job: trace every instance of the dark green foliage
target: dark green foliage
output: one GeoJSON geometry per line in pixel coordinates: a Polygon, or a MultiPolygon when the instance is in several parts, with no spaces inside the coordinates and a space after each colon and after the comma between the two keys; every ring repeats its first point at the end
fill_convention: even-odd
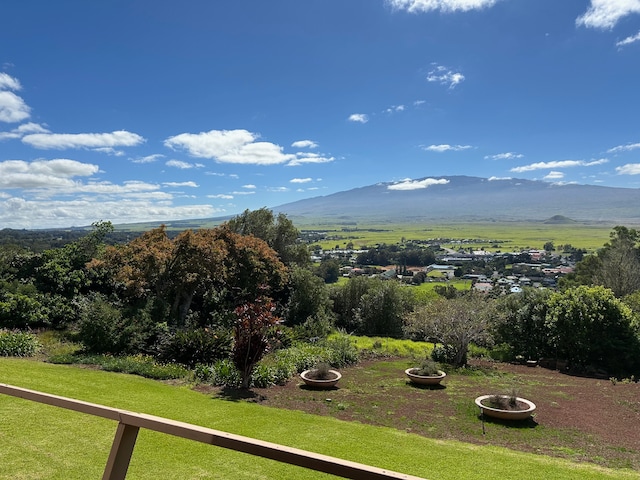
{"type": "Polygon", "coordinates": [[[551,295],[549,302],[549,309],[547,319],[557,351],[557,358],[566,359],[574,370],[589,373],[593,373],[604,370],[607,375],[626,376],[640,373],[640,339],[638,330],[634,323],[631,310],[613,295],[612,291],[600,286],[592,287],[581,286],[551,295]]]}
{"type": "Polygon", "coordinates": [[[449,364],[454,364],[456,356],[456,351],[454,347],[450,345],[444,345],[437,345],[432,349],[431,357],[435,362],[449,364]]]}
{"type": "Polygon", "coordinates": [[[320,264],[316,269],[316,275],[324,280],[325,283],[329,284],[337,282],[340,276],[340,266],[339,262],[335,259],[331,258],[327,258],[322,260],[320,264]]]}
{"type": "Polygon", "coordinates": [[[13,293],[7,291],[0,293],[0,328],[33,328],[47,325],[46,310],[40,301],[37,294],[32,296],[17,292],[13,293]]]}
{"type": "Polygon", "coordinates": [[[546,319],[548,307],[548,302],[551,292],[545,289],[538,289],[526,288],[520,293],[503,297],[497,302],[498,314],[494,332],[496,342],[510,345],[510,350],[514,356],[522,356],[526,359],[536,360],[545,356],[553,356],[555,352],[550,340],[551,332],[546,319]]]}
{"type": "Polygon", "coordinates": [[[411,311],[414,305],[414,299],[411,289],[394,281],[387,281],[380,279],[373,279],[362,277],[357,277],[342,285],[334,288],[331,292],[331,297],[334,303],[334,312],[336,316],[336,326],[342,328],[351,333],[373,336],[386,336],[397,337],[402,336],[402,325],[404,315],[411,311]]]}
{"type": "Polygon", "coordinates": [[[286,325],[293,326],[310,323],[316,323],[331,322],[331,302],[327,288],[322,279],[312,274],[309,270],[297,267],[291,270],[289,283],[290,293],[289,299],[283,315],[286,325]]]}
{"type": "Polygon", "coordinates": [[[231,351],[233,338],[230,331],[225,329],[212,330],[205,328],[197,328],[178,331],[168,337],[163,343],[160,353],[160,358],[165,361],[173,361],[187,366],[192,368],[197,364],[211,364],[220,359],[228,358],[231,351]]]}
{"type": "Polygon", "coordinates": [[[2,330],[0,330],[0,356],[30,357],[34,355],[40,350],[41,346],[35,335],[25,332],[2,330]]]}

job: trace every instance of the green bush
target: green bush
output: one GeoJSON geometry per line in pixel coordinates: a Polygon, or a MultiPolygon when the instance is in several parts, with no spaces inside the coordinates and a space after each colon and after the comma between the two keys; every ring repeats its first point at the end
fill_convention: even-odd
{"type": "Polygon", "coordinates": [[[37,298],[20,293],[3,292],[0,296],[0,327],[9,328],[22,328],[37,327],[45,325],[47,320],[44,307],[37,298]]]}
{"type": "Polygon", "coordinates": [[[217,360],[229,357],[231,351],[232,341],[232,337],[230,331],[223,329],[212,330],[205,328],[197,328],[188,330],[178,331],[167,339],[163,344],[160,350],[160,358],[165,361],[170,361],[179,363],[192,368],[199,364],[210,364],[217,360]]]}
{"type": "Polygon", "coordinates": [[[105,357],[105,359],[101,364],[102,369],[107,371],[127,373],[138,375],[148,378],[159,380],[164,380],[188,377],[189,371],[180,365],[174,364],[162,364],[156,363],[152,357],[141,355],[136,356],[114,357],[105,357]]]}
{"type": "Polygon", "coordinates": [[[456,354],[456,349],[449,345],[436,345],[433,349],[431,354],[431,358],[435,361],[439,363],[453,364],[455,360],[456,354]]]}
{"type": "Polygon", "coordinates": [[[8,356],[27,357],[35,355],[40,350],[41,346],[36,337],[36,336],[30,333],[14,331],[0,330],[0,356],[8,356]]]}
{"type": "Polygon", "coordinates": [[[230,388],[238,388],[241,384],[241,375],[239,371],[230,359],[216,361],[212,366],[209,367],[209,382],[216,386],[222,386],[230,388]]]}

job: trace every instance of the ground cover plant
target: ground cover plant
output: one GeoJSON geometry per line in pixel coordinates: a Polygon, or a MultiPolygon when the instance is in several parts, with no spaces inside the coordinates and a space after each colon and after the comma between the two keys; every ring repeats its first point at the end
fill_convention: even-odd
{"type": "MultiPolygon", "coordinates": [[[[18,359],[0,359],[0,378],[6,383],[133,411],[140,411],[334,456],[436,480],[496,478],[561,479],[622,479],[639,478],[639,473],[627,470],[615,470],[491,446],[474,445],[453,440],[440,441],[400,429],[368,425],[363,422],[346,422],[326,416],[268,407],[269,399],[263,394],[279,390],[256,390],[242,401],[226,401],[211,392],[204,394],[187,388],[133,376],[18,359]]],[[[2,479],[75,479],[98,478],[103,470],[116,427],[113,422],[2,395],[0,401],[3,421],[0,426],[2,479]]],[[[154,479],[169,474],[173,478],[284,478],[313,479],[330,477],[302,469],[156,433],[142,430],[135,448],[128,479],[154,479]]],[[[340,409],[336,396],[343,388],[330,392],[333,401],[327,402],[327,391],[321,400],[310,400],[321,408],[326,405],[338,412],[350,412],[350,407],[340,409]]],[[[381,361],[375,383],[386,384],[381,372],[398,367],[381,361]]],[[[379,403],[378,418],[389,419],[387,409],[379,403]]],[[[404,386],[416,395],[437,392],[404,386]]],[[[294,383],[295,390],[309,395],[312,391],[301,389],[294,383]]],[[[362,365],[354,368],[365,371],[370,367],[362,365]]]]}

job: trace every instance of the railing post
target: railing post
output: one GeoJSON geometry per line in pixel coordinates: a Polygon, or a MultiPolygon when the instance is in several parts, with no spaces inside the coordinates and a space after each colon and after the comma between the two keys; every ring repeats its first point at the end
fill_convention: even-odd
{"type": "Polygon", "coordinates": [[[121,421],[118,425],[117,429],[103,476],[103,480],[125,480],[127,472],[139,430],[139,427],[126,424],[121,421]]]}

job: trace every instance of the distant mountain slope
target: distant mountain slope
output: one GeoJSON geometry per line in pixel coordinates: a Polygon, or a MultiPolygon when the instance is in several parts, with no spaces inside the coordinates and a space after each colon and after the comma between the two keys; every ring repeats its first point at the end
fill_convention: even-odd
{"type": "Polygon", "coordinates": [[[463,176],[432,177],[442,183],[416,189],[399,189],[413,185],[434,183],[427,177],[403,185],[396,183],[383,183],[289,203],[271,208],[275,212],[285,213],[295,221],[295,217],[331,220],[342,222],[351,220],[410,221],[432,220],[450,221],[454,220],[467,221],[499,220],[510,221],[524,220],[537,221],[566,217],[576,221],[640,224],[640,189],[634,189],[572,184],[558,185],[545,182],[520,179],[492,179],[463,176]]]}

